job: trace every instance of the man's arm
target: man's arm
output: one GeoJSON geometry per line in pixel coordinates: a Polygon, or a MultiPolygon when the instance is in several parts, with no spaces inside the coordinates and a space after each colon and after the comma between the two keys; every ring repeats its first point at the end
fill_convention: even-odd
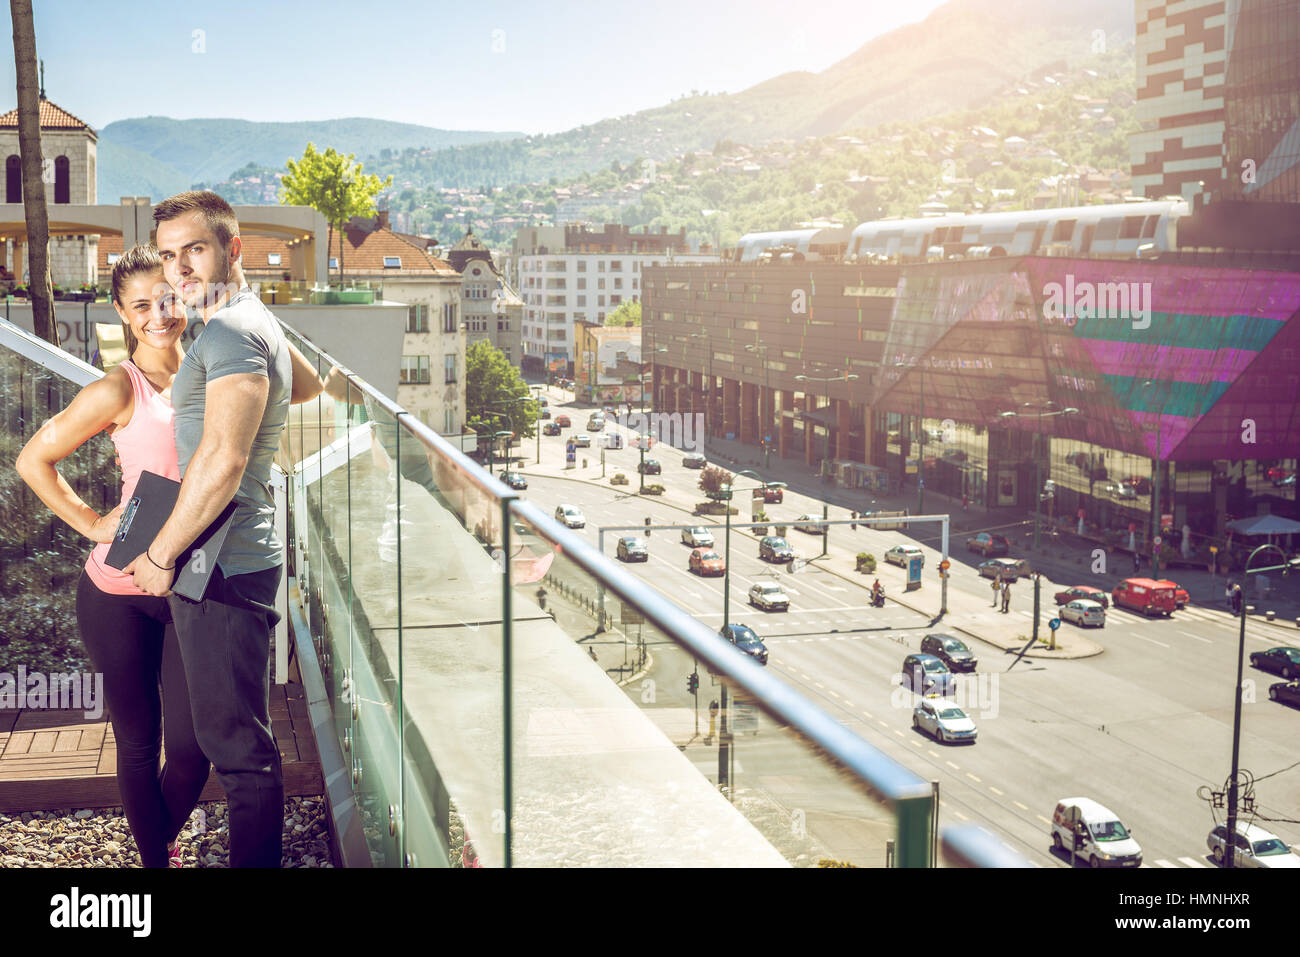
{"type": "Polygon", "coordinates": [[[134,572],[136,585],[153,595],[166,595],[175,572],[158,567],[173,566],[181,552],[209,526],[234,497],[248,462],[252,444],[262,421],[269,394],[269,378],[255,373],[240,373],[223,376],[207,384],[203,434],[198,447],[186,470],[177,502],[168,520],[145,554],[139,557],[125,570],[134,572]]]}

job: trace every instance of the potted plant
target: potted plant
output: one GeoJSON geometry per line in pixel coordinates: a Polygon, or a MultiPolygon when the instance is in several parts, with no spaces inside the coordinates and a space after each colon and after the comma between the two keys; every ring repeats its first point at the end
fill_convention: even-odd
{"type": "Polygon", "coordinates": [[[762,524],[756,524],[752,531],[756,536],[766,536],[768,530],[766,524],[768,518],[766,514],[763,510],[759,509],[753,513],[753,522],[762,524]]]}
{"type": "Polygon", "coordinates": [[[774,526],[774,534],[778,537],[786,537],[788,530],[788,526],[779,524],[774,526]]]}
{"type": "Polygon", "coordinates": [[[623,473],[617,473],[611,477],[611,484],[616,485],[625,485],[629,484],[629,478],[623,473]]]}
{"type": "Polygon", "coordinates": [[[874,555],[860,551],[856,556],[856,571],[871,574],[876,571],[876,559],[874,555]]]}
{"type": "Polygon", "coordinates": [[[664,493],[666,487],[661,484],[648,484],[641,491],[642,494],[655,495],[660,495],[664,493]]]}

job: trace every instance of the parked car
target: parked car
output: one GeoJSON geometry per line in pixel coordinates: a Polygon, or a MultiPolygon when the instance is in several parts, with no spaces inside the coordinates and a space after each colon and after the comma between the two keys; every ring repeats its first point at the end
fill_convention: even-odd
{"type": "Polygon", "coordinates": [[[977,665],[977,659],[963,641],[950,635],[937,633],[926,635],[922,640],[920,651],[932,655],[940,660],[953,672],[974,672],[977,665]]]}
{"type": "Polygon", "coordinates": [[[913,714],[913,727],[925,732],[942,743],[957,742],[975,743],[977,739],[977,729],[973,720],[959,707],[953,702],[943,698],[922,698],[915,706],[913,714]]]}
{"type": "Polygon", "coordinates": [[[585,527],[585,517],[581,511],[576,506],[568,505],[561,505],[556,508],[555,514],[555,518],[567,527],[572,528],[581,528],[585,527]]]}
{"type": "Polygon", "coordinates": [[[603,431],[605,424],[605,419],[603,415],[597,414],[592,414],[589,418],[586,426],[589,431],[603,431]]]}
{"type": "Polygon", "coordinates": [[[1118,584],[1112,591],[1112,602],[1114,606],[1139,611],[1149,616],[1154,615],[1171,616],[1176,609],[1176,597],[1174,589],[1150,579],[1140,578],[1129,578],[1118,584]]]}
{"type": "Polygon", "coordinates": [[[1053,817],[1051,828],[1053,848],[1057,853],[1068,853],[1073,845],[1077,854],[1093,868],[1107,866],[1140,867],[1142,859],[1141,848],[1117,815],[1095,801],[1087,798],[1065,798],[1058,802],[1053,817]]]}
{"type": "Polygon", "coordinates": [[[1185,608],[1189,601],[1189,593],[1174,582],[1169,580],[1158,580],[1158,584],[1172,588],[1174,590],[1176,607],[1179,610],[1185,608]]]}
{"type": "Polygon", "coordinates": [[[768,652],[762,641],[752,629],[745,625],[737,623],[731,623],[720,629],[720,634],[739,649],[752,657],[762,665],[766,665],[768,660],[768,652]]]}
{"type": "Polygon", "coordinates": [[[544,420],[549,420],[553,417],[551,411],[547,408],[542,408],[540,412],[540,418],[544,420]]]}
{"type": "Polygon", "coordinates": [[[978,552],[986,557],[1003,556],[1008,555],[1010,550],[1010,543],[1005,537],[988,533],[979,533],[965,541],[968,550],[978,552]]]}
{"type": "MultiPolygon", "coordinates": [[[[1300,859],[1282,839],[1258,825],[1237,821],[1232,865],[1236,867],[1259,868],[1300,868],[1300,859]]],[[[1227,824],[1217,826],[1210,831],[1207,837],[1207,844],[1216,863],[1221,866],[1225,866],[1227,855],[1227,824]]]]}
{"type": "Polygon", "coordinates": [[[591,438],[589,434],[585,433],[579,433],[574,435],[572,440],[576,448],[591,448],[591,438]]]}
{"type": "Polygon", "coordinates": [[[1300,680],[1294,680],[1287,682],[1280,682],[1270,685],[1269,696],[1271,700],[1290,705],[1294,707],[1300,708],[1300,680]]]}
{"type": "Polygon", "coordinates": [[[1077,599],[1064,605],[1060,610],[1059,615],[1062,620],[1069,621],[1082,627],[1092,626],[1104,627],[1106,612],[1098,602],[1086,599],[1077,599]]]}
{"type": "Polygon", "coordinates": [[[955,688],[955,676],[938,657],[930,654],[913,654],[906,657],[902,665],[903,685],[913,691],[925,695],[936,694],[941,697],[950,695],[955,688]]]}
{"type": "Polygon", "coordinates": [[[602,408],[601,413],[604,417],[617,418],[618,414],[618,410],[615,406],[607,405],[602,408]]]}
{"type": "Polygon", "coordinates": [[[645,539],[638,536],[623,536],[618,539],[616,550],[617,558],[626,562],[640,561],[644,562],[648,561],[648,547],[645,539]]]}
{"type": "Polygon", "coordinates": [[[885,551],[883,556],[885,561],[906,568],[913,557],[919,557],[924,567],[924,553],[919,546],[903,544],[898,544],[885,551]]]}
{"type": "Polygon", "coordinates": [[[639,473],[648,474],[662,474],[662,465],[657,459],[647,458],[637,463],[637,469],[639,473]]]}
{"type": "Polygon", "coordinates": [[[562,429],[571,427],[571,420],[569,416],[561,414],[555,418],[555,424],[562,429]]]}
{"type": "Polygon", "coordinates": [[[549,436],[560,435],[562,431],[561,425],[557,422],[548,422],[543,427],[543,434],[549,436]]]}
{"type": "Polygon", "coordinates": [[[787,487],[785,483],[774,482],[770,483],[766,483],[763,488],[763,500],[765,504],[779,504],[783,502],[783,491],[787,487]]]}
{"type": "Polygon", "coordinates": [[[1055,600],[1058,605],[1063,605],[1073,600],[1082,599],[1094,601],[1101,605],[1104,609],[1109,608],[1109,598],[1103,590],[1089,586],[1074,586],[1055,594],[1055,600]]]}
{"type": "Polygon", "coordinates": [[[789,611],[789,598],[780,585],[773,582],[758,582],[749,589],[748,599],[751,604],[764,610],[770,610],[789,611]]]}
{"type": "Polygon", "coordinates": [[[1136,500],[1138,496],[1134,487],[1124,482],[1117,482],[1109,481],[1103,487],[1103,491],[1117,499],[1126,500],[1136,500]]]}
{"type": "Polygon", "coordinates": [[[501,478],[504,483],[512,489],[521,490],[527,489],[528,485],[526,478],[523,474],[515,471],[510,471],[502,474],[501,478]]]}
{"type": "Polygon", "coordinates": [[[814,516],[805,513],[799,516],[791,525],[796,530],[810,534],[825,535],[828,530],[828,525],[820,522],[814,516]]]}
{"type": "Polygon", "coordinates": [[[604,444],[606,449],[624,449],[624,440],[622,434],[615,432],[610,432],[604,436],[604,444]]]}
{"type": "Polygon", "coordinates": [[[1300,649],[1286,646],[1280,646],[1264,651],[1250,652],[1250,662],[1253,667],[1279,675],[1285,679],[1289,680],[1300,676],[1300,649]]]}
{"type": "Polygon", "coordinates": [[[697,548],[692,550],[691,554],[688,560],[688,571],[701,576],[721,576],[725,574],[726,568],[722,557],[710,548],[697,548]]]}
{"type": "Polygon", "coordinates": [[[793,549],[783,537],[775,536],[766,536],[760,540],[759,558],[765,561],[777,563],[790,562],[794,557],[793,549]]]}
{"type": "Polygon", "coordinates": [[[707,460],[703,454],[697,453],[686,453],[682,459],[682,464],[684,468],[699,469],[703,469],[707,464],[707,460]]]}
{"type": "Polygon", "coordinates": [[[712,547],[715,543],[714,535],[707,529],[699,526],[681,530],[681,542],[694,548],[701,547],[712,547]]]}
{"type": "Polygon", "coordinates": [[[1000,574],[1003,580],[1014,583],[1019,579],[1022,566],[1018,560],[1003,557],[990,559],[981,563],[977,567],[978,573],[983,577],[996,579],[1000,574]]]}

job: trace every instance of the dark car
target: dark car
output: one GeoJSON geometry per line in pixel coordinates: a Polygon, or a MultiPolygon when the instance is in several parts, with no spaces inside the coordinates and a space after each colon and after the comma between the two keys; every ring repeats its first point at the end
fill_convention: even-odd
{"type": "Polygon", "coordinates": [[[768,660],[768,651],[762,641],[753,630],[742,624],[729,624],[720,629],[720,634],[727,639],[740,650],[754,658],[762,665],[766,665],[768,660]]]}
{"type": "Polygon", "coordinates": [[[543,427],[543,434],[549,436],[559,435],[563,432],[561,426],[555,422],[548,422],[543,427]]]}
{"type": "Polygon", "coordinates": [[[1005,537],[986,533],[980,533],[966,540],[967,550],[979,552],[986,557],[1007,556],[1010,550],[1010,543],[1005,537]]]}
{"type": "Polygon", "coordinates": [[[765,484],[763,488],[763,500],[765,504],[776,503],[783,503],[783,490],[787,487],[785,483],[774,482],[765,484]]]}
{"type": "Polygon", "coordinates": [[[1294,707],[1300,708],[1300,680],[1292,680],[1294,681],[1276,683],[1271,685],[1269,691],[1269,696],[1271,700],[1290,705],[1294,707]]]}
{"type": "Polygon", "coordinates": [[[1262,670],[1281,675],[1285,679],[1289,680],[1296,677],[1300,677],[1300,649],[1284,646],[1280,646],[1261,652],[1251,652],[1250,657],[1251,665],[1262,670]]]}
{"type": "Polygon", "coordinates": [[[699,453],[686,453],[682,459],[682,464],[684,468],[698,469],[702,469],[707,465],[707,461],[704,455],[699,453]]]}
{"type": "Polygon", "coordinates": [[[626,562],[641,561],[648,561],[648,549],[645,539],[637,536],[625,536],[618,539],[616,552],[618,559],[626,562]]]}
{"type": "Polygon", "coordinates": [[[965,643],[955,637],[945,634],[930,634],[923,637],[920,651],[934,656],[946,664],[951,672],[975,671],[977,664],[977,659],[965,643]]]}
{"type": "Polygon", "coordinates": [[[931,654],[915,654],[905,657],[902,668],[902,684],[915,692],[923,694],[937,694],[944,696],[951,694],[955,687],[955,677],[942,660],[931,654]]]}
{"type": "Polygon", "coordinates": [[[1110,604],[1109,597],[1105,591],[1089,586],[1074,586],[1056,593],[1054,597],[1057,605],[1064,605],[1075,600],[1089,600],[1098,602],[1104,609],[1108,609],[1110,604]]]}
{"type": "Polygon", "coordinates": [[[776,536],[766,536],[760,540],[760,559],[770,562],[780,563],[792,561],[794,557],[793,549],[784,538],[776,536]]]}
{"type": "Polygon", "coordinates": [[[638,462],[637,469],[639,473],[648,474],[662,474],[662,465],[657,459],[648,458],[641,462],[638,462]]]}
{"type": "Polygon", "coordinates": [[[526,478],[522,473],[512,471],[501,474],[502,481],[512,489],[521,490],[527,489],[528,485],[526,478]]]}

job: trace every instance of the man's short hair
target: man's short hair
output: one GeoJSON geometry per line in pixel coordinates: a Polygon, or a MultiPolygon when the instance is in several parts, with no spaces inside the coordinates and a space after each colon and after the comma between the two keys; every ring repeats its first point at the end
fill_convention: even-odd
{"type": "Polygon", "coordinates": [[[174,219],[186,213],[197,210],[201,212],[205,223],[223,248],[229,247],[232,238],[239,235],[238,222],[232,207],[226,200],[214,192],[206,190],[191,190],[179,193],[162,201],[154,208],[153,217],[155,224],[174,219]]]}

